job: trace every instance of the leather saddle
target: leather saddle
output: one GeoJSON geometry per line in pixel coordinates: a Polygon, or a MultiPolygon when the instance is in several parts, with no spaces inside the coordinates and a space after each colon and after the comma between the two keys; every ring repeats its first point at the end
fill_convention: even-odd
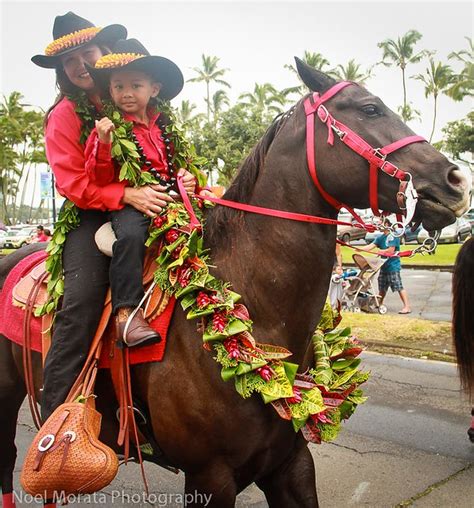
{"type": "MultiPolygon", "coordinates": [[[[43,305],[48,299],[47,284],[50,278],[49,274],[43,277],[46,271],[46,260],[43,260],[16,284],[12,291],[13,305],[18,307],[25,308],[33,289],[37,286],[40,279],[44,279],[39,284],[36,296],[34,300],[33,307],[35,309],[43,305]]],[[[155,286],[147,302],[144,310],[145,318],[151,320],[159,316],[165,309],[169,301],[169,297],[161,291],[159,287],[155,286]]],[[[145,289],[152,283],[154,274],[157,267],[155,260],[158,255],[159,247],[153,246],[147,249],[144,263],[143,282],[145,289]]],[[[115,239],[109,222],[100,228],[96,234],[96,242],[100,250],[108,256],[112,256],[112,245],[115,239]]],[[[110,292],[104,304],[104,309],[110,302],[110,292]]]]}

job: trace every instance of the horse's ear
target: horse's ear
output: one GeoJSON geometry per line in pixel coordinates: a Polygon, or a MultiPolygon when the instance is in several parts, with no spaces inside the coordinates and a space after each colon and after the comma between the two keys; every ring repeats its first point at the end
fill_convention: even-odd
{"type": "Polygon", "coordinates": [[[336,82],[335,80],[326,74],[313,68],[297,57],[295,56],[295,60],[298,73],[300,77],[306,86],[312,91],[322,93],[332,87],[336,82]]]}

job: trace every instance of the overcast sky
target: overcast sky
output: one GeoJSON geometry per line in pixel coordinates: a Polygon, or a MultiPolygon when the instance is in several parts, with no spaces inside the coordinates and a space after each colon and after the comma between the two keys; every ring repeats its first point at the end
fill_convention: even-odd
{"type": "MultiPolygon", "coordinates": [[[[225,78],[232,86],[230,97],[234,100],[243,92],[251,91],[256,83],[270,82],[278,89],[297,84],[295,76],[282,66],[292,61],[294,55],[302,56],[305,50],[322,53],[332,65],[345,64],[352,57],[365,68],[382,59],[377,43],[387,38],[397,38],[413,28],[424,34],[417,48],[436,50],[436,59],[447,62],[448,53],[467,48],[465,37],[473,34],[473,8],[471,2],[429,2],[383,1],[372,2],[308,1],[304,2],[276,1],[216,1],[212,2],[184,1],[89,1],[73,2],[65,1],[47,2],[41,1],[1,0],[1,43],[0,88],[4,95],[18,89],[29,103],[46,109],[54,99],[54,72],[34,65],[30,60],[32,55],[42,53],[52,38],[51,34],[54,17],[71,10],[101,26],[119,22],[128,28],[129,36],[141,40],[151,53],[169,57],[180,66],[187,80],[193,76],[192,67],[200,65],[202,53],[220,57],[220,65],[230,69],[225,78]]],[[[403,102],[400,69],[378,66],[367,87],[393,109],[403,102]]],[[[419,134],[429,137],[432,120],[432,99],[425,99],[422,83],[410,80],[408,84],[408,98],[422,114],[422,122],[412,122],[411,127],[419,134]]],[[[472,102],[456,103],[442,95],[439,101],[438,126],[434,140],[439,139],[442,127],[449,121],[461,118],[472,108],[472,102]]],[[[186,83],[184,90],[176,100],[189,99],[203,109],[204,84],[186,83]]],[[[408,76],[423,72],[427,65],[426,61],[407,69],[408,76]]]]}

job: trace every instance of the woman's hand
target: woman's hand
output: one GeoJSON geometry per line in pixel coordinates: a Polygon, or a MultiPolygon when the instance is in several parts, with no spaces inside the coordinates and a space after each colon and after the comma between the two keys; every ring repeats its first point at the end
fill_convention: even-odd
{"type": "Polygon", "coordinates": [[[166,187],[155,184],[151,184],[140,187],[126,187],[124,190],[124,195],[121,201],[125,204],[131,205],[139,211],[150,217],[155,217],[166,207],[168,203],[173,201],[172,197],[166,192],[166,187]]]}
{"type": "Polygon", "coordinates": [[[112,141],[112,131],[116,129],[112,121],[109,118],[105,117],[100,120],[95,120],[95,125],[98,135],[99,141],[106,144],[110,144],[112,141]]]}
{"type": "Polygon", "coordinates": [[[181,167],[178,171],[177,175],[183,177],[182,180],[183,185],[187,193],[188,194],[192,194],[195,192],[196,184],[196,178],[189,172],[185,169],[181,167]]]}

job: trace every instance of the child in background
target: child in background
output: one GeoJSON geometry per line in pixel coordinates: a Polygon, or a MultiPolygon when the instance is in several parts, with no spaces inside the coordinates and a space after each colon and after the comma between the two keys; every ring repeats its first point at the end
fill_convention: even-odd
{"type": "MultiPolygon", "coordinates": [[[[159,120],[160,114],[154,104],[157,97],[167,100],[174,98],[183,88],[183,76],[177,65],[164,57],[152,56],[140,42],[134,39],[117,41],[112,53],[97,60],[94,68],[88,67],[88,71],[103,93],[108,93],[125,120],[133,123],[134,142],[146,161],[142,171],[152,171],[165,181],[170,179],[171,164],[169,160],[170,147],[166,146],[159,120]]],[[[112,227],[117,238],[114,244],[110,272],[113,311],[117,318],[119,336],[127,346],[157,342],[162,339],[147,323],[141,310],[133,312],[140,303],[144,295],[142,280],[144,253],[150,219],[140,212],[140,206],[138,202],[134,207],[128,205],[117,211],[110,212],[112,227]]],[[[119,179],[111,155],[113,123],[109,118],[105,117],[96,122],[96,127],[88,138],[85,152],[87,173],[99,185],[106,185],[119,179]]],[[[157,215],[172,199],[164,185],[152,185],[149,191],[157,193],[159,205],[153,210],[157,215]]],[[[193,175],[181,168],[177,173],[183,175],[183,185],[188,193],[194,193],[196,181],[193,175]]]]}

